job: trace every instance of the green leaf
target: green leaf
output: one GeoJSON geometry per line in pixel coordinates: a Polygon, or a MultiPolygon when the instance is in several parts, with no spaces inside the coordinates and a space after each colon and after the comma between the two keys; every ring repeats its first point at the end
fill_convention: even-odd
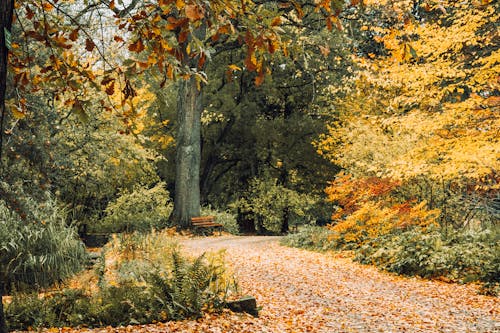
{"type": "Polygon", "coordinates": [[[4,27],[4,33],[5,41],[5,45],[8,50],[12,50],[11,37],[11,33],[8,29],[4,27]]]}

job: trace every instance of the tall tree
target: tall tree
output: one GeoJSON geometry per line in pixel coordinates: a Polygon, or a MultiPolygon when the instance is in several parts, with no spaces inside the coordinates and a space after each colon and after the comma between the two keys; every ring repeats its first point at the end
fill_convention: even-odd
{"type": "MultiPolygon", "coordinates": [[[[102,56],[102,50],[108,39],[95,38],[85,29],[85,25],[79,24],[80,14],[73,15],[71,6],[64,2],[47,0],[42,2],[25,1],[18,14],[23,15],[31,21],[28,29],[23,29],[24,37],[28,40],[38,42],[41,47],[47,46],[54,51],[50,56],[50,62],[44,65],[38,78],[62,83],[62,90],[76,96],[68,101],[74,112],[81,113],[84,106],[79,95],[80,78],[88,79],[101,86],[111,95],[117,84],[123,93],[123,105],[136,94],[129,79],[138,75],[148,68],[157,68],[165,80],[178,80],[180,87],[178,103],[179,127],[177,145],[175,207],[173,217],[174,222],[181,227],[189,227],[190,217],[199,214],[200,128],[199,124],[202,107],[201,98],[204,84],[208,81],[204,66],[214,55],[229,49],[242,48],[247,52],[242,66],[249,72],[253,72],[255,84],[260,85],[271,70],[269,63],[278,51],[288,56],[287,41],[284,27],[302,27],[306,17],[311,22],[319,22],[331,29],[338,21],[338,15],[344,2],[339,0],[327,0],[317,1],[313,4],[307,1],[261,1],[254,0],[232,1],[217,1],[194,0],[187,1],[157,0],[132,1],[129,7],[119,10],[115,1],[89,1],[88,9],[102,8],[114,14],[119,29],[123,29],[123,33],[114,33],[114,41],[128,46],[129,56],[136,59],[108,67],[98,78],[92,66],[82,66],[76,61],[84,51],[97,52],[102,56]],[[121,73],[121,79],[110,78],[109,71],[121,73]],[[83,42],[86,50],[73,46],[83,42]]],[[[15,82],[28,83],[33,75],[22,68],[13,75],[15,82]]],[[[109,63],[105,58],[101,63],[109,63]]]]}
{"type": "MultiPolygon", "coordinates": [[[[135,32],[134,40],[129,46],[129,50],[138,54],[140,68],[157,66],[166,79],[180,79],[180,87],[178,105],[178,134],[177,138],[175,198],[172,219],[179,227],[189,227],[191,217],[199,214],[200,200],[199,174],[200,170],[200,120],[202,108],[202,90],[207,81],[204,65],[215,55],[228,50],[243,48],[247,52],[242,66],[249,72],[254,72],[254,82],[258,85],[262,84],[266,75],[272,70],[269,64],[274,55],[281,51],[284,55],[288,55],[286,34],[282,26],[302,27],[305,17],[319,19],[326,18],[326,25],[331,29],[333,23],[339,22],[337,18],[343,1],[318,1],[313,5],[304,1],[257,1],[253,0],[235,1],[204,1],[198,0],[184,1],[161,0],[145,2],[141,10],[121,25],[123,29],[135,32]]],[[[233,63],[230,69],[236,67],[233,63]]]]}

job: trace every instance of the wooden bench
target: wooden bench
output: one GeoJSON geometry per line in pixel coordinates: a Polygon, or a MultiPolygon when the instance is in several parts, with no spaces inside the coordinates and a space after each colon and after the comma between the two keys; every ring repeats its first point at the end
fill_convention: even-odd
{"type": "Polygon", "coordinates": [[[213,216],[202,216],[198,217],[193,217],[191,218],[191,222],[195,230],[200,231],[204,229],[219,229],[219,235],[221,235],[221,230],[222,232],[223,225],[215,222],[215,217],[213,216]]]}
{"type": "Polygon", "coordinates": [[[219,235],[221,235],[223,225],[215,222],[215,216],[197,216],[191,218],[191,224],[193,225],[194,229],[198,231],[202,231],[205,229],[211,230],[212,229],[219,229],[219,235]]]}

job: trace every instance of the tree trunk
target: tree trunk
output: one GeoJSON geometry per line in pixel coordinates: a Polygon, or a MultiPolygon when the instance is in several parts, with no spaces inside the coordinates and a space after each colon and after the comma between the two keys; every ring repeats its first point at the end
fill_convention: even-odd
{"type": "Polygon", "coordinates": [[[289,222],[290,216],[289,211],[289,207],[285,207],[283,211],[283,222],[281,228],[281,233],[283,234],[287,234],[289,231],[289,222]]]}
{"type": "Polygon", "coordinates": [[[0,113],[0,165],[1,163],[2,154],[3,148],[3,131],[5,116],[5,104],[6,82],[7,76],[8,50],[6,44],[6,40],[4,30],[12,31],[11,30],[14,4],[14,0],[2,0],[0,3],[0,113]]]}
{"type": "Polygon", "coordinates": [[[176,144],[176,173],[174,203],[174,209],[171,220],[180,228],[188,228],[191,224],[190,219],[191,217],[200,215],[200,170],[201,150],[200,146],[201,140],[200,136],[201,126],[202,98],[202,91],[198,88],[195,76],[180,82],[180,86],[177,105],[178,109],[177,113],[178,129],[176,144]]]}
{"type": "MultiPolygon", "coordinates": [[[[0,164],[1,164],[3,141],[3,128],[5,116],[5,99],[7,75],[8,52],[4,30],[11,31],[13,11],[14,4],[14,0],[2,0],[0,3],[0,113],[0,164]]],[[[3,292],[3,287],[4,281],[0,281],[0,333],[7,333],[7,330],[2,300],[3,292]]],[[[0,275],[0,279],[4,275],[0,275]]],[[[0,273],[2,270],[0,267],[0,273]]]]}
{"type": "Polygon", "coordinates": [[[8,332],[7,329],[4,312],[2,299],[3,293],[3,284],[4,283],[0,282],[0,333],[6,333],[8,332]]]}

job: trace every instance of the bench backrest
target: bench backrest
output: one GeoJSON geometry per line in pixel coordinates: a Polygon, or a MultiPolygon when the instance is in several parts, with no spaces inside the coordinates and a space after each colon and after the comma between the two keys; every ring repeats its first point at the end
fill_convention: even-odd
{"type": "Polygon", "coordinates": [[[204,216],[200,217],[193,217],[192,216],[191,221],[193,225],[209,223],[214,223],[215,219],[215,217],[213,216],[204,216]]]}

